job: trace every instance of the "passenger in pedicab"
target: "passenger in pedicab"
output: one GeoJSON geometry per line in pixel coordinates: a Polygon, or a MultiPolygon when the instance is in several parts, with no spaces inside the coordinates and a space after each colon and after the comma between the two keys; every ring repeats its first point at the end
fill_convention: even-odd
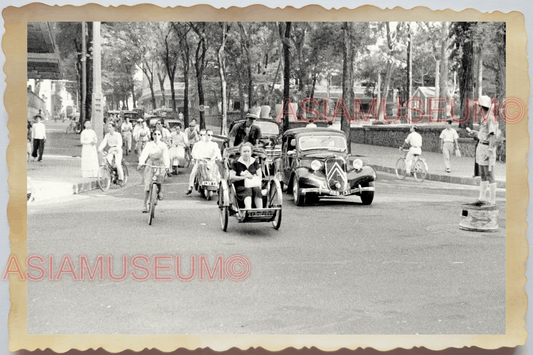
{"type": "Polygon", "coordinates": [[[234,186],[236,191],[236,197],[238,201],[243,201],[244,203],[245,209],[252,209],[252,198],[255,203],[255,208],[263,208],[262,203],[261,178],[261,165],[259,159],[252,157],[253,147],[251,143],[247,142],[239,146],[240,157],[230,165],[230,179],[234,186]]]}

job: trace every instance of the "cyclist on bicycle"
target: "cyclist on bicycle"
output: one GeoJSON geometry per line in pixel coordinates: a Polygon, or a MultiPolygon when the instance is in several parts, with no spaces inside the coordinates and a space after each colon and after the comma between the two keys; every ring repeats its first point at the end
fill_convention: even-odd
{"type": "Polygon", "coordinates": [[[105,136],[98,149],[100,153],[103,153],[106,146],[110,147],[107,152],[106,158],[110,165],[113,165],[112,160],[114,156],[115,159],[115,166],[117,170],[119,182],[119,185],[123,186],[122,185],[124,178],[124,173],[122,167],[122,160],[123,156],[122,145],[123,143],[121,134],[115,131],[115,123],[111,122],[107,124],[108,132],[105,136]]]}
{"type": "Polygon", "coordinates": [[[144,186],[145,192],[143,213],[148,213],[148,204],[147,206],[152,181],[155,173],[157,176],[158,200],[163,200],[162,187],[162,183],[166,172],[170,167],[169,154],[167,144],[161,141],[162,133],[161,129],[157,128],[151,133],[151,141],[148,142],[143,150],[139,159],[138,169],[140,170],[143,165],[152,165],[145,167],[144,176],[144,186]],[[162,168],[158,171],[153,169],[151,166],[159,166],[162,168]]]}
{"type": "Polygon", "coordinates": [[[405,158],[406,172],[408,176],[411,172],[411,167],[415,156],[422,153],[421,149],[422,145],[422,137],[417,131],[417,126],[413,125],[410,129],[410,133],[405,140],[403,144],[400,148],[401,151],[405,146],[410,145],[410,148],[405,158]]]}
{"type": "Polygon", "coordinates": [[[138,122],[133,132],[133,135],[135,139],[136,143],[136,151],[139,157],[145,145],[148,141],[150,136],[150,130],[146,124],[146,122],[141,118],[139,118],[137,122],[138,122]]]}

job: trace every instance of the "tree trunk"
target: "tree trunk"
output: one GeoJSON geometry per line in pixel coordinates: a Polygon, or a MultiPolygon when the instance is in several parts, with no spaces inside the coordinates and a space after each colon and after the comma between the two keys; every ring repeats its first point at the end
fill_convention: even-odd
{"type": "MultiPolygon", "coordinates": [[[[463,122],[460,123],[459,127],[463,129],[467,127],[472,128],[473,126],[473,115],[472,111],[473,107],[467,107],[469,100],[473,100],[474,80],[472,59],[474,56],[474,49],[472,40],[464,42],[461,60],[461,65],[459,74],[460,86],[461,119],[463,122]],[[469,118],[466,120],[467,111],[469,111],[469,118]]],[[[472,36],[471,32],[474,29],[475,23],[471,22],[466,22],[462,24],[464,33],[468,33],[472,36]]]]}
{"type": "MultiPolygon", "coordinates": [[[[158,75],[158,80],[160,85],[160,89],[162,97],[162,105],[166,105],[166,99],[164,83],[166,78],[166,74],[161,75],[160,71],[156,74],[158,75]]],[[[153,101],[154,105],[154,110],[156,107],[154,90],[152,90],[153,101]]]]}
{"type": "Polygon", "coordinates": [[[351,153],[350,121],[349,118],[354,112],[354,69],[353,65],[355,53],[353,36],[354,34],[353,22],[345,22],[343,25],[343,66],[342,97],[348,111],[341,119],[341,129],[345,132],[347,139],[347,143],[348,153],[351,153]]]}
{"type": "Polygon", "coordinates": [[[203,72],[205,65],[205,60],[207,48],[205,34],[205,28],[202,30],[192,27],[197,33],[200,38],[197,47],[195,55],[195,64],[197,83],[198,92],[199,108],[203,108],[199,111],[200,129],[206,129],[205,122],[204,111],[203,109],[205,102],[204,92],[203,85],[203,72]]]}
{"type": "Polygon", "coordinates": [[[250,50],[249,37],[245,27],[241,22],[237,22],[241,31],[241,47],[243,51],[243,55],[245,56],[246,60],[246,67],[248,78],[248,106],[249,110],[254,104],[253,89],[253,80],[252,67],[250,55],[250,50]]]}
{"type": "Polygon", "coordinates": [[[224,49],[227,38],[227,28],[225,23],[222,23],[222,38],[220,46],[217,52],[217,56],[219,68],[219,72],[221,83],[221,94],[222,110],[221,135],[227,135],[227,98],[226,89],[227,85],[225,75],[225,70],[224,49]]]}
{"type": "MultiPolygon", "coordinates": [[[[408,55],[407,63],[408,61],[407,68],[407,75],[408,95],[407,100],[411,100],[413,93],[413,89],[412,82],[413,84],[412,75],[412,36],[410,26],[410,24],[408,24],[408,40],[407,57],[408,55]]],[[[409,122],[411,121],[410,110],[409,110],[407,114],[408,115],[407,120],[409,122]]]]}
{"type": "MultiPolygon", "coordinates": [[[[86,65],[87,93],[86,96],[86,120],[92,120],[92,106],[93,84],[93,61],[92,57],[93,39],[93,22],[87,22],[87,46],[90,50],[90,53],[88,53],[86,65]]],[[[84,123],[81,119],[81,115],[80,114],[80,123],[84,123]]]]}
{"type": "Polygon", "coordinates": [[[290,109],[289,107],[290,97],[290,51],[289,44],[291,27],[292,23],[287,21],[285,25],[285,30],[283,44],[284,68],[284,86],[283,97],[284,99],[282,108],[283,110],[283,133],[289,129],[289,116],[288,114],[290,109]]]}
{"type": "MultiPolygon", "coordinates": [[[[435,81],[434,85],[435,91],[435,98],[439,98],[440,96],[440,68],[441,60],[436,60],[435,69],[435,81]]],[[[432,100],[428,100],[428,110],[434,109],[433,108],[434,103],[430,103],[431,101],[432,100]]],[[[437,112],[433,112],[431,117],[428,119],[433,119],[437,118],[437,112]]]]}
{"type": "Polygon", "coordinates": [[[443,22],[442,25],[441,45],[440,66],[440,81],[439,96],[445,99],[445,104],[438,104],[443,108],[443,112],[439,113],[439,117],[444,120],[447,116],[447,108],[449,99],[448,84],[448,79],[449,75],[448,70],[448,55],[447,50],[448,46],[449,26],[449,22],[443,22]]]}

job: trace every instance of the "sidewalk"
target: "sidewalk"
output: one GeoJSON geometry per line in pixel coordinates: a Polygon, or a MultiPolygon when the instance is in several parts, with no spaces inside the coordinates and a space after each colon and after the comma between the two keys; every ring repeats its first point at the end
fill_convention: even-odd
{"type": "MultiPolygon", "coordinates": [[[[33,184],[37,201],[86,192],[98,188],[95,178],[81,178],[81,160],[80,156],[48,155],[44,154],[42,163],[32,161],[28,162],[27,175],[31,180],[33,184]]],[[[479,186],[479,179],[473,179],[473,157],[452,157],[451,163],[452,169],[451,173],[446,173],[442,153],[423,152],[422,156],[426,160],[429,170],[428,180],[459,184],[479,186]]],[[[379,172],[395,173],[396,160],[404,155],[396,148],[358,144],[352,143],[352,154],[359,156],[366,163],[371,165],[379,172]]],[[[495,168],[495,174],[498,188],[506,188],[506,163],[497,162],[495,168]]],[[[141,176],[135,172],[135,167],[130,165],[130,175],[128,184],[141,182],[141,176]]],[[[125,160],[130,161],[131,157],[125,160]]]]}
{"type": "MultiPolygon", "coordinates": [[[[479,186],[480,179],[473,178],[474,166],[474,157],[451,157],[451,173],[446,173],[443,157],[442,153],[428,152],[422,151],[422,156],[425,160],[428,166],[429,173],[427,180],[437,181],[449,183],[461,184],[479,186]]],[[[397,148],[359,144],[352,143],[352,154],[360,156],[365,163],[373,166],[376,171],[380,172],[395,173],[395,165],[398,158],[403,157],[406,152],[400,152],[397,148]]],[[[505,189],[506,185],[506,163],[502,162],[496,162],[495,171],[495,178],[497,183],[497,187],[505,189]]]]}

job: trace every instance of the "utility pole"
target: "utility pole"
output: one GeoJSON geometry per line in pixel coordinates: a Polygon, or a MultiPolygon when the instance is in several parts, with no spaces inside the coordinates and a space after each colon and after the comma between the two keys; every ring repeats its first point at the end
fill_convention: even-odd
{"type": "Polygon", "coordinates": [[[82,36],[81,34],[82,42],[82,51],[81,58],[82,70],[81,91],[82,101],[80,113],[82,123],[85,122],[86,116],[86,82],[87,78],[86,67],[87,54],[86,45],[86,22],[82,22],[82,36]]]}
{"type": "Polygon", "coordinates": [[[103,139],[104,134],[103,125],[103,111],[101,85],[101,47],[100,26],[100,22],[93,22],[93,79],[92,102],[92,118],[93,126],[99,142],[103,139]]]}

